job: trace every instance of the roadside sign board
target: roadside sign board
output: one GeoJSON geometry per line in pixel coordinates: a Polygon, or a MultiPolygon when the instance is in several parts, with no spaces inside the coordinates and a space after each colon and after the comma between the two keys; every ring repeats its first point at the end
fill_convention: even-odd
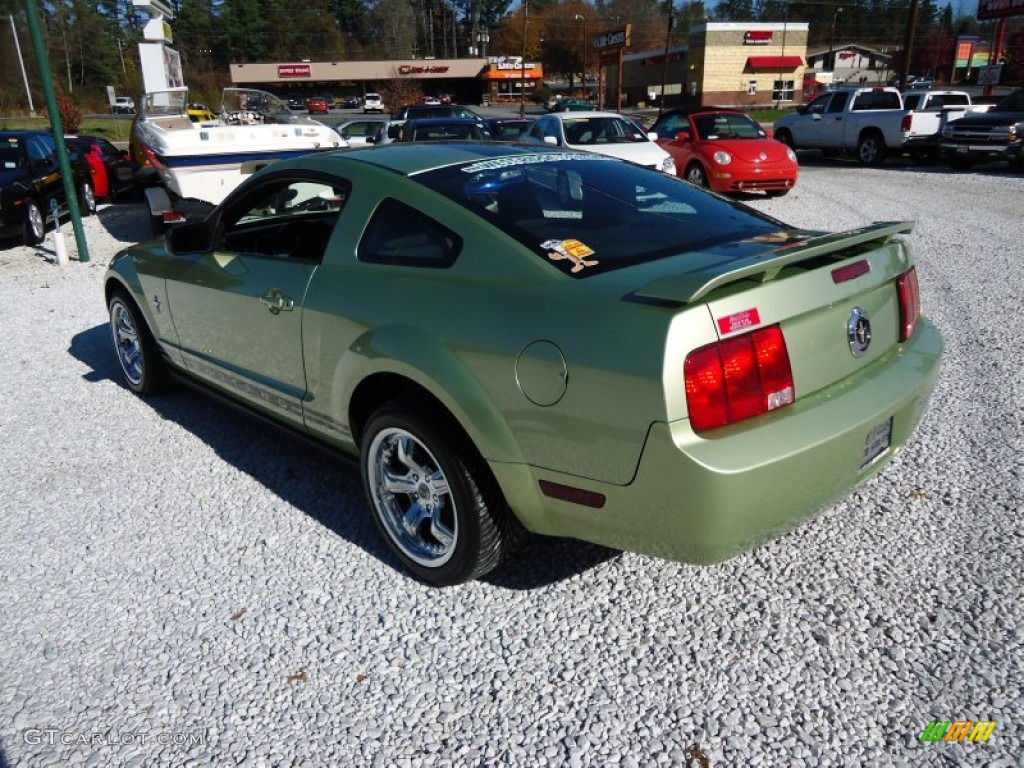
{"type": "Polygon", "coordinates": [[[113,109],[116,104],[116,95],[114,87],[110,85],[107,85],[106,88],[109,106],[113,109]]]}

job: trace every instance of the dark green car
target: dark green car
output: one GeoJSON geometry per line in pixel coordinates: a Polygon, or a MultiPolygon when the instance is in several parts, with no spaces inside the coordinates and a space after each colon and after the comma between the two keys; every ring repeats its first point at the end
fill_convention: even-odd
{"type": "Polygon", "coordinates": [[[112,262],[104,284],[116,353],[130,389],[149,395],[177,377],[204,387],[359,459],[367,497],[380,532],[405,565],[425,580],[446,585],[482,576],[507,559],[524,529],[697,563],[714,563],[779,534],[877,472],[906,442],[926,407],[943,350],[940,335],[920,314],[916,272],[904,241],[908,223],[877,224],[840,234],[801,231],[662,173],[591,153],[494,143],[397,145],[278,162],[254,175],[201,222],[180,225],[165,237],[124,250],[112,262]]]}

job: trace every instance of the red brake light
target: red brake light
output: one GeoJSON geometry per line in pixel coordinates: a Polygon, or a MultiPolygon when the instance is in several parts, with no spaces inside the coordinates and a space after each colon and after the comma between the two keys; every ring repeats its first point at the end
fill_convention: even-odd
{"type": "Polygon", "coordinates": [[[900,327],[899,342],[905,342],[913,335],[917,322],[920,317],[920,296],[919,285],[915,267],[912,267],[898,277],[896,282],[898,294],[900,314],[900,327]]]}
{"type": "Polygon", "coordinates": [[[692,427],[699,432],[744,420],[792,403],[795,399],[791,367],[784,337],[779,326],[774,325],[703,347],[688,355],[684,364],[684,373],[688,410],[692,427]]]}
{"type": "Polygon", "coordinates": [[[684,365],[684,373],[688,411],[693,428],[697,430],[705,430],[729,424],[728,407],[725,395],[724,375],[717,343],[692,352],[686,359],[684,365]]]}

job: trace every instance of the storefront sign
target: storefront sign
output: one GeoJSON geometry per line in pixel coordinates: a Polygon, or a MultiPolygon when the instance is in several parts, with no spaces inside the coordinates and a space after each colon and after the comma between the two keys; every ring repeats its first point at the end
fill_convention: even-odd
{"type": "Polygon", "coordinates": [[[769,30],[752,30],[744,33],[744,45],[770,45],[773,41],[773,31],[769,30]]]}
{"type": "Polygon", "coordinates": [[[398,70],[400,75],[419,74],[442,74],[449,72],[449,66],[445,65],[419,66],[401,65],[398,70]]]}
{"type": "Polygon", "coordinates": [[[624,29],[609,32],[593,37],[593,48],[598,49],[629,47],[631,43],[631,25],[627,25],[624,29]]]}
{"type": "Polygon", "coordinates": [[[311,64],[280,64],[277,68],[278,78],[304,77],[311,77],[311,64]]]}
{"type": "Polygon", "coordinates": [[[1016,16],[1024,15],[1024,0],[979,0],[978,4],[977,19],[980,20],[999,19],[1016,16]]]}

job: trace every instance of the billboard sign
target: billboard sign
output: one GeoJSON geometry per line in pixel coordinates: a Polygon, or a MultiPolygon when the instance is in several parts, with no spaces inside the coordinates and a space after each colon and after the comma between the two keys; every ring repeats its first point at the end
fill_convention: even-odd
{"type": "Polygon", "coordinates": [[[1001,19],[1009,17],[1024,15],[1024,0],[978,0],[977,20],[982,20],[1001,19]]]}

